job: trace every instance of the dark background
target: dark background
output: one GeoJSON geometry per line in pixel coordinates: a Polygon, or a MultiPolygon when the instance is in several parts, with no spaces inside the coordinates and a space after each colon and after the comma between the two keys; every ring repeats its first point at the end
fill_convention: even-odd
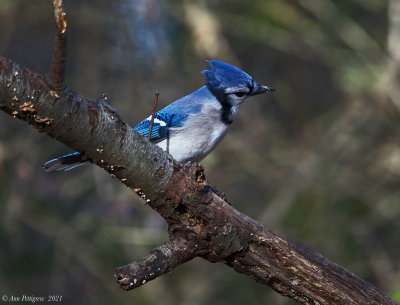
{"type": "MultiPolygon", "coordinates": [[[[397,87],[398,42],[395,3],[378,0],[306,0],[202,1],[154,0],[64,1],[68,20],[68,38],[67,85],[92,100],[105,93],[124,120],[134,125],[150,114],[155,90],[160,92],[160,108],[202,86],[206,59],[218,59],[238,66],[253,76],[256,81],[279,89],[273,95],[250,98],[243,106],[229,133],[215,151],[203,161],[209,182],[227,193],[227,199],[237,208],[283,236],[309,247],[364,278],[400,302],[400,115],[400,97],[397,87]]],[[[138,259],[167,239],[164,221],[132,192],[99,168],[90,165],[65,173],[44,173],[39,166],[48,160],[72,150],[4,113],[0,113],[0,295],[63,295],[63,304],[295,304],[288,299],[221,264],[211,264],[198,258],[131,292],[123,292],[113,280],[114,268],[138,259]]],[[[55,27],[51,0],[0,0],[0,54],[40,73],[48,71],[54,45],[55,27]]]]}

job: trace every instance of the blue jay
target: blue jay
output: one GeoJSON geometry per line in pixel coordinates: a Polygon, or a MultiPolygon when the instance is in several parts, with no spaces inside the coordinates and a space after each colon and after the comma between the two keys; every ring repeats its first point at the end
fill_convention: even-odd
{"type": "MultiPolygon", "coordinates": [[[[196,91],[172,103],[155,114],[151,137],[151,141],[172,155],[177,162],[198,162],[207,156],[223,138],[238,112],[240,106],[248,97],[276,90],[268,86],[263,86],[254,81],[249,75],[238,68],[216,60],[210,60],[207,69],[202,72],[205,77],[205,85],[196,91]]],[[[76,152],[48,161],[42,166],[45,171],[68,170],[89,162],[83,159],[80,153],[76,152]]],[[[151,115],[133,128],[147,139],[151,120],[151,115]]]]}

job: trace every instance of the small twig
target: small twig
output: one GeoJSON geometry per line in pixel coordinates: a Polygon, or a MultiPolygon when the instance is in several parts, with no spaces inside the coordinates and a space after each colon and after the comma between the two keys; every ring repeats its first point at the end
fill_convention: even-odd
{"type": "Polygon", "coordinates": [[[150,142],[151,138],[151,135],[153,127],[155,114],[156,112],[158,100],[159,94],[159,92],[156,92],[155,95],[155,99],[154,99],[152,115],[150,124],[149,129],[148,139],[150,142]]]}
{"type": "Polygon", "coordinates": [[[57,29],[55,45],[55,48],[47,81],[49,88],[58,91],[62,90],[65,87],[64,82],[65,69],[65,65],[67,54],[67,26],[66,15],[63,9],[63,0],[53,0],[55,18],[56,22],[57,29]]]}

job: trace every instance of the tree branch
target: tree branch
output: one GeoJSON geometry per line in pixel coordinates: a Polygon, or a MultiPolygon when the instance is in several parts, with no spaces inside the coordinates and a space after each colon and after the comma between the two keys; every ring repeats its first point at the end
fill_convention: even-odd
{"type": "Polygon", "coordinates": [[[169,271],[198,255],[211,262],[221,262],[265,285],[270,286],[278,292],[306,304],[398,304],[377,289],[350,272],[321,256],[299,246],[273,233],[261,224],[236,210],[219,196],[208,184],[201,166],[196,164],[186,165],[177,164],[171,156],[136,133],[103,98],[91,101],[65,87],[54,94],[54,84],[59,88],[60,78],[56,77],[54,82],[48,82],[45,77],[0,56],[0,109],[28,123],[33,127],[80,152],[89,160],[107,171],[139,195],[168,222],[169,241],[141,260],[116,269],[116,279],[123,289],[132,289],[169,271]]]}
{"type": "Polygon", "coordinates": [[[65,72],[65,66],[67,54],[67,26],[66,15],[63,9],[63,5],[62,0],[53,0],[55,19],[57,28],[55,42],[55,48],[49,74],[47,80],[49,87],[54,90],[58,91],[62,90],[65,86],[64,82],[65,72]]]}
{"type": "Polygon", "coordinates": [[[183,239],[175,239],[167,243],[154,249],[150,254],[139,261],[120,267],[116,269],[116,278],[122,289],[128,290],[133,289],[142,285],[149,281],[154,279],[168,272],[169,272],[177,266],[190,260],[196,256],[196,251],[192,251],[194,245],[189,245],[187,241],[183,239]]]}

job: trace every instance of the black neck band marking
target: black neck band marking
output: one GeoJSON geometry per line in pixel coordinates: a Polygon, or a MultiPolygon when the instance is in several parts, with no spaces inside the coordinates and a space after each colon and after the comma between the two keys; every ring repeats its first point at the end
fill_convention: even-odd
{"type": "Polygon", "coordinates": [[[228,125],[232,124],[233,120],[232,106],[228,100],[226,95],[224,94],[217,94],[213,93],[213,94],[217,99],[221,105],[222,106],[221,117],[222,122],[228,125]]]}
{"type": "Polygon", "coordinates": [[[221,103],[222,109],[221,118],[222,122],[228,125],[232,124],[233,120],[232,106],[230,104],[226,103],[221,103]]]}
{"type": "Polygon", "coordinates": [[[224,124],[228,125],[232,124],[234,117],[232,110],[232,106],[229,101],[228,102],[227,96],[224,92],[216,91],[218,90],[213,90],[208,86],[207,85],[208,90],[212,93],[221,105],[222,107],[221,116],[221,120],[224,124]]]}

